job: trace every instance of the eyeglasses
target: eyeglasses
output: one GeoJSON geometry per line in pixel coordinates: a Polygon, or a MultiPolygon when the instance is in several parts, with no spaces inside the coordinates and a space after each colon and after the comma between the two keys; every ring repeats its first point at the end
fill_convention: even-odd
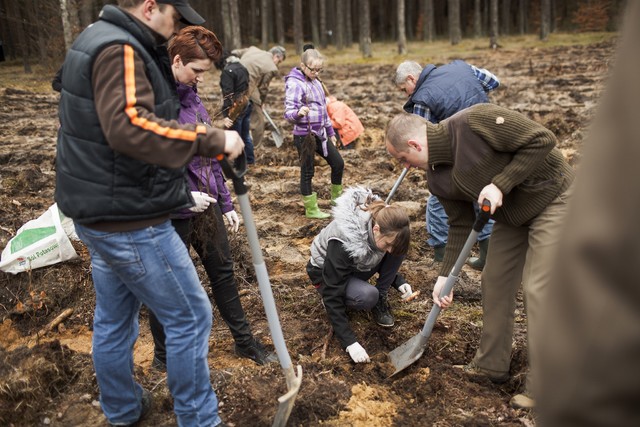
{"type": "Polygon", "coordinates": [[[312,68],[310,67],[306,64],[304,64],[306,68],[307,68],[309,72],[319,74],[323,71],[323,68],[312,68]]]}

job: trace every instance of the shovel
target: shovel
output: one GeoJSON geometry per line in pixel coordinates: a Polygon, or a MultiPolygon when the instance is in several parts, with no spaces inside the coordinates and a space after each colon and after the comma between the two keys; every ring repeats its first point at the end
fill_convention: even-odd
{"type": "Polygon", "coordinates": [[[385,205],[386,203],[388,205],[398,188],[403,180],[407,174],[409,170],[409,167],[405,167],[402,172],[398,179],[397,179],[390,192],[385,201],[385,205]]]}
{"type": "Polygon", "coordinates": [[[262,111],[265,118],[268,122],[272,129],[272,136],[275,144],[278,149],[283,143],[283,139],[279,129],[271,118],[267,111],[263,107],[262,111]]]}
{"type": "MultiPolygon", "coordinates": [[[[427,341],[430,336],[436,320],[441,310],[440,306],[434,304],[421,331],[416,335],[389,353],[389,357],[392,363],[395,368],[395,372],[391,376],[400,372],[418,360],[422,355],[426,347],[427,341]]],[[[470,233],[440,294],[440,298],[449,295],[468,256],[472,247],[476,241],[479,233],[490,218],[490,202],[485,199],[470,233]]]]}
{"type": "Polygon", "coordinates": [[[245,183],[243,177],[246,172],[246,159],[243,154],[239,159],[241,170],[235,170],[224,156],[217,157],[226,176],[232,180],[239,203],[252,255],[252,259],[258,282],[260,292],[267,317],[269,327],[278,358],[285,375],[288,392],[278,398],[279,406],[272,427],[285,427],[295,402],[302,380],[302,369],[299,364],[295,371],[284,338],[274,299],[268,274],[263,258],[257,232],[254,221],[245,183]]]}

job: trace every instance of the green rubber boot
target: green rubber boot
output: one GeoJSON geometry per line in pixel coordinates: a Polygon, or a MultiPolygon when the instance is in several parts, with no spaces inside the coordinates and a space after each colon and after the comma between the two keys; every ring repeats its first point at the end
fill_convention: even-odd
{"type": "Polygon", "coordinates": [[[303,195],[304,204],[305,208],[305,215],[307,218],[320,219],[325,219],[330,217],[330,214],[321,211],[318,206],[317,201],[317,193],[313,192],[311,195],[305,196],[303,195]]]}
{"type": "Polygon", "coordinates": [[[490,238],[486,239],[478,242],[479,250],[479,257],[470,257],[467,261],[467,265],[468,265],[477,270],[483,270],[486,260],[486,258],[489,246],[489,242],[490,238]]]}
{"type": "Polygon", "coordinates": [[[334,206],[336,205],[336,199],[341,195],[343,190],[343,186],[340,184],[331,184],[331,205],[334,206]]]}

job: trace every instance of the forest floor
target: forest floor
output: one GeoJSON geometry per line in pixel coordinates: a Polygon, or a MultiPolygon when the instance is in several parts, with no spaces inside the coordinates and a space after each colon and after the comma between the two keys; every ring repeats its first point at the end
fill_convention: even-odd
{"type": "MultiPolygon", "coordinates": [[[[425,202],[428,195],[424,174],[412,168],[393,199],[410,212],[413,243],[401,271],[421,296],[406,304],[393,292],[390,298],[397,325],[388,329],[377,327],[369,313],[350,313],[350,319],[359,340],[372,358],[371,364],[354,365],[333,336],[321,300],[304,273],[311,241],[328,221],[306,220],[298,186],[299,169],[288,126],[282,119],[283,80],[272,81],[269,110],[287,138],[279,150],[268,138],[256,151],[257,163],[248,173],[250,199],[286,342],[294,364],[302,366],[304,378],[288,425],[382,426],[535,425],[534,414],[509,408],[509,396],[522,390],[527,366],[526,319],[521,299],[517,308],[510,381],[499,386],[481,378],[469,378],[452,366],[470,361],[478,344],[482,326],[480,274],[465,266],[456,287],[456,303],[440,315],[422,358],[393,378],[387,354],[420,331],[431,305],[430,296],[439,265],[432,263],[432,250],[426,245],[425,202]]],[[[94,297],[88,252],[80,242],[74,243],[79,259],[15,275],[0,273],[0,425],[103,426],[107,424],[98,404],[98,391],[90,355],[94,297]],[[37,332],[67,308],[74,311],[64,322],[42,337],[37,332]]],[[[582,44],[518,47],[516,43],[494,51],[479,48],[456,54],[447,52],[426,59],[442,63],[459,57],[495,73],[503,85],[491,95],[492,102],[521,112],[551,129],[558,136],[559,147],[572,164],[577,165],[582,141],[608,74],[615,47],[614,35],[603,35],[600,40],[582,44]]],[[[0,247],[4,247],[20,226],[42,214],[53,202],[58,95],[47,88],[52,74],[29,77],[34,84],[7,84],[21,74],[19,64],[0,65],[0,247]]],[[[389,117],[400,111],[405,100],[390,82],[399,59],[388,44],[390,58],[369,62],[344,57],[332,63],[330,54],[323,78],[331,92],[357,112],[366,129],[355,150],[343,150],[346,185],[363,185],[385,198],[403,168],[386,154],[382,136],[389,117]]],[[[214,308],[215,323],[210,338],[211,380],[219,397],[221,418],[231,426],[270,426],[275,414],[278,399],[286,390],[283,372],[277,363],[262,367],[233,355],[233,339],[214,308]]],[[[135,368],[139,382],[154,394],[154,410],[141,426],[175,426],[165,375],[152,369],[153,345],[143,309],[140,336],[135,348],[135,368]]],[[[231,238],[237,279],[243,304],[255,335],[270,345],[271,339],[243,228],[231,238]]],[[[322,208],[329,210],[329,167],[318,161],[314,183],[322,208]]],[[[213,110],[219,103],[218,73],[214,72],[199,91],[213,110]]],[[[283,75],[298,61],[292,56],[280,67],[283,75]]],[[[208,283],[201,265],[195,261],[202,281],[208,283]]]]}

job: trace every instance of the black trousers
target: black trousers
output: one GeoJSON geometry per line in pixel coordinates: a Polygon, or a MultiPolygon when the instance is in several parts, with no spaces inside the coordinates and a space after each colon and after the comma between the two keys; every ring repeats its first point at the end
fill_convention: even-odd
{"type": "MultiPolygon", "coordinates": [[[[300,159],[301,172],[300,179],[300,190],[302,195],[307,196],[312,194],[312,179],[314,175],[314,151],[310,150],[304,150],[303,146],[306,136],[295,135],[294,138],[294,144],[298,151],[300,159]]],[[[325,157],[323,153],[321,140],[316,135],[315,140],[315,152],[325,159],[331,168],[331,183],[338,185],[342,184],[342,179],[344,167],[344,161],[339,152],[331,141],[327,141],[328,155],[325,157]]]]}
{"type": "MultiPolygon", "coordinates": [[[[216,224],[215,241],[208,241],[201,238],[193,231],[193,219],[172,219],[172,224],[187,247],[192,246],[198,254],[210,280],[211,290],[214,301],[223,319],[227,324],[236,343],[240,345],[248,343],[253,337],[244,311],[242,307],[233,271],[233,261],[231,255],[227,233],[219,204],[212,204],[209,209],[214,209],[216,224]]],[[[150,311],[149,316],[150,325],[155,347],[155,357],[165,362],[166,360],[165,334],[162,326],[154,314],[150,311]]]]}

